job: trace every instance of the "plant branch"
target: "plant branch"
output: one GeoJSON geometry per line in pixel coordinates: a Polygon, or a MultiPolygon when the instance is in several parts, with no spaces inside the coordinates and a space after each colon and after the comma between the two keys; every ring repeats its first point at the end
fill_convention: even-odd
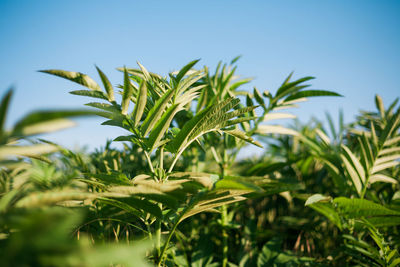
{"type": "Polygon", "coordinates": [[[153,168],[150,156],[147,151],[144,151],[144,153],[145,155],[150,168],[151,172],[154,173],[154,168],[153,168]]]}

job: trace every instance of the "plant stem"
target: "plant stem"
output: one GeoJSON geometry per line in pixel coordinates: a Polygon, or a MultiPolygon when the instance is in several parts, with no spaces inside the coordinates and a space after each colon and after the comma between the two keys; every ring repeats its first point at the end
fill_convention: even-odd
{"type": "Polygon", "coordinates": [[[183,151],[182,149],[179,153],[178,151],[178,155],[177,153],[168,171],[168,173],[171,173],[176,163],[183,151]]]}
{"type": "Polygon", "coordinates": [[[160,169],[163,169],[163,163],[164,151],[164,147],[163,145],[160,149],[160,166],[159,164],[160,169]]]}
{"type": "Polygon", "coordinates": [[[152,235],[150,226],[148,222],[146,220],[145,224],[147,229],[149,239],[152,240],[153,240],[153,236],[152,235]]]}
{"type": "Polygon", "coordinates": [[[222,241],[223,245],[222,249],[223,255],[222,263],[222,267],[226,267],[227,266],[228,258],[228,234],[225,227],[226,227],[227,223],[227,206],[225,205],[224,204],[221,208],[221,212],[222,230],[222,241]]]}
{"type": "Polygon", "coordinates": [[[144,151],[144,153],[145,155],[150,168],[151,172],[154,173],[154,168],[153,168],[150,156],[147,151],[144,151]]]}
{"type": "MultiPolygon", "coordinates": [[[[160,257],[161,241],[161,220],[159,219],[157,219],[156,224],[156,248],[159,261],[161,261],[160,257]]],[[[162,205],[161,203],[159,204],[160,210],[162,210],[162,205]]]]}
{"type": "Polygon", "coordinates": [[[363,187],[360,197],[362,199],[364,199],[368,185],[369,181],[369,175],[368,175],[363,186],[363,187]]]}
{"type": "MultiPolygon", "coordinates": [[[[226,267],[228,262],[228,234],[226,229],[227,223],[228,225],[227,207],[228,206],[225,205],[221,206],[221,211],[222,241],[222,246],[223,244],[222,251],[222,267],[226,267]]],[[[220,169],[221,179],[224,179],[225,173],[226,163],[228,156],[227,158],[226,141],[226,137],[224,136],[224,152],[220,166],[220,169]]]]}
{"type": "MultiPolygon", "coordinates": [[[[184,147],[179,150],[175,156],[173,161],[168,171],[168,173],[171,173],[174,167],[178,160],[181,155],[191,143],[202,135],[201,133],[200,135],[196,136],[191,142],[187,143],[184,147]]],[[[208,133],[206,132],[202,134],[208,133]]]]}
{"type": "Polygon", "coordinates": [[[177,227],[180,221],[180,219],[178,219],[169,233],[169,234],[165,243],[160,254],[159,255],[158,262],[157,266],[161,266],[164,256],[166,249],[167,248],[173,234],[174,234],[177,227]]]}

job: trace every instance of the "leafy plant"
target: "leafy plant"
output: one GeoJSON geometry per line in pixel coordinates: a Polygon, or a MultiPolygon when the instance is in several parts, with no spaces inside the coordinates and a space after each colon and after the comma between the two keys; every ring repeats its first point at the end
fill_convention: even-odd
{"type": "Polygon", "coordinates": [[[399,210],[390,206],[398,184],[395,167],[399,166],[399,143],[400,109],[393,113],[397,100],[386,111],[380,96],[375,97],[378,113],[366,113],[357,121],[365,130],[354,128],[349,131],[353,134],[346,144],[341,144],[341,148],[335,156],[335,160],[329,160],[330,155],[323,151],[332,151],[331,144],[328,137],[321,132],[318,133],[323,143],[312,141],[308,138],[303,138],[305,142],[326,165],[331,175],[336,179],[347,194],[346,197],[337,197],[333,199],[317,194],[308,198],[305,204],[324,215],[342,230],[348,230],[352,235],[347,234],[343,235],[346,242],[346,247],[351,255],[356,255],[357,251],[363,256],[357,256],[357,262],[366,266],[371,264],[367,259],[372,259],[377,266],[395,266],[398,262],[396,251],[390,248],[390,243],[385,242],[385,238],[380,231],[387,233],[391,232],[390,228],[399,225],[399,210]],[[364,236],[370,236],[380,250],[360,239],[364,236]],[[372,187],[379,184],[379,191],[372,187]],[[352,236],[357,232],[361,232],[358,237],[352,236]]]}
{"type": "Polygon", "coordinates": [[[400,113],[396,100],[386,108],[379,96],[375,98],[377,112],[362,111],[351,124],[345,124],[340,112],[337,128],[331,116],[327,115],[328,128],[316,118],[305,124],[293,120],[291,126],[270,123],[276,120],[293,119],[295,115],[280,112],[313,96],[339,96],[331,91],[310,89],[306,83],[313,77],[294,79],[289,75],[275,93],[244,90],[251,79],[243,79],[236,75],[238,57],[229,64],[219,64],[213,73],[207,67],[196,69],[197,60],[165,76],[150,72],[140,64],[135,68],[120,68],[123,78],[122,84],[114,86],[97,66],[100,84],[85,74],[59,70],[47,70],[43,72],[67,79],[85,88],[70,93],[95,99],[86,105],[96,110],[37,111],[29,114],[6,130],[4,126],[12,91],[5,92],[0,105],[0,254],[4,266],[26,265],[61,266],[144,266],[153,264],[161,266],[394,266],[399,264],[400,193],[399,188],[399,143],[400,113]],[[102,124],[122,128],[127,132],[93,151],[72,151],[37,137],[48,132],[74,126],[69,117],[100,115],[106,119],[102,124]],[[248,144],[266,147],[263,155],[244,158],[240,155],[248,144]],[[119,149],[111,147],[113,141],[122,143],[119,149]]]}

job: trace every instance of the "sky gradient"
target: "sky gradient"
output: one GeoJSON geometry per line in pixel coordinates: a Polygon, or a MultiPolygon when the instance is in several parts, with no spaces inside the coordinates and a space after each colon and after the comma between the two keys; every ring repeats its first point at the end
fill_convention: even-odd
{"type": "MultiPolygon", "coordinates": [[[[237,74],[243,77],[254,77],[254,81],[243,89],[250,89],[255,86],[262,91],[267,89],[274,92],[286,76],[293,70],[295,79],[307,75],[315,76],[312,88],[332,90],[342,94],[345,98],[314,98],[291,112],[305,122],[312,116],[323,119],[325,110],[336,117],[340,108],[344,111],[346,121],[351,121],[360,109],[367,110],[374,109],[374,94],[380,94],[387,105],[400,95],[398,72],[400,68],[400,1],[182,1],[10,1],[0,0],[0,96],[12,85],[16,88],[7,124],[11,125],[29,111],[47,108],[79,108],[92,99],[67,94],[82,87],[65,80],[37,72],[42,69],[60,69],[83,72],[99,81],[94,65],[98,65],[107,75],[114,85],[121,83],[123,75],[114,68],[123,66],[136,67],[136,61],[141,62],[147,69],[164,75],[181,67],[193,59],[202,59],[197,66],[209,65],[213,71],[219,60],[227,62],[238,55],[243,55],[238,64],[237,74]]],[[[119,129],[100,125],[101,119],[79,119],[78,127],[44,137],[69,147],[88,145],[91,149],[103,145],[106,139],[114,138],[124,132],[119,129]]]]}

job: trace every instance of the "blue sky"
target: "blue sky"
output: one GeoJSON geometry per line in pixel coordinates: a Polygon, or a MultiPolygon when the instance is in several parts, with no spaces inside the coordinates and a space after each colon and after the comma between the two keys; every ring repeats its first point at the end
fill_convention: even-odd
{"type": "MultiPolygon", "coordinates": [[[[151,71],[165,74],[179,68],[191,60],[201,58],[199,66],[208,65],[213,69],[220,60],[227,62],[238,55],[243,55],[238,64],[237,73],[244,77],[254,77],[252,84],[244,88],[255,86],[261,90],[267,89],[274,92],[286,76],[293,70],[297,78],[308,75],[315,76],[312,88],[333,90],[343,94],[345,98],[314,98],[291,112],[304,121],[313,116],[323,118],[325,110],[337,116],[338,109],[343,109],[346,121],[351,121],[360,109],[374,109],[374,94],[379,93],[387,105],[400,95],[398,82],[400,65],[400,1],[235,1],[72,1],[11,1],[0,0],[0,90],[1,96],[12,84],[16,88],[8,123],[10,125],[29,111],[46,108],[72,108],[81,107],[91,99],[70,95],[68,91],[82,89],[73,83],[41,73],[36,70],[56,68],[86,73],[99,80],[93,64],[98,65],[109,77],[114,85],[120,83],[123,75],[114,69],[121,66],[135,67],[138,60],[151,71]]],[[[119,129],[100,125],[101,119],[80,119],[77,128],[46,136],[49,139],[69,147],[88,145],[92,148],[104,144],[106,139],[116,137],[122,133],[119,129]]]]}

